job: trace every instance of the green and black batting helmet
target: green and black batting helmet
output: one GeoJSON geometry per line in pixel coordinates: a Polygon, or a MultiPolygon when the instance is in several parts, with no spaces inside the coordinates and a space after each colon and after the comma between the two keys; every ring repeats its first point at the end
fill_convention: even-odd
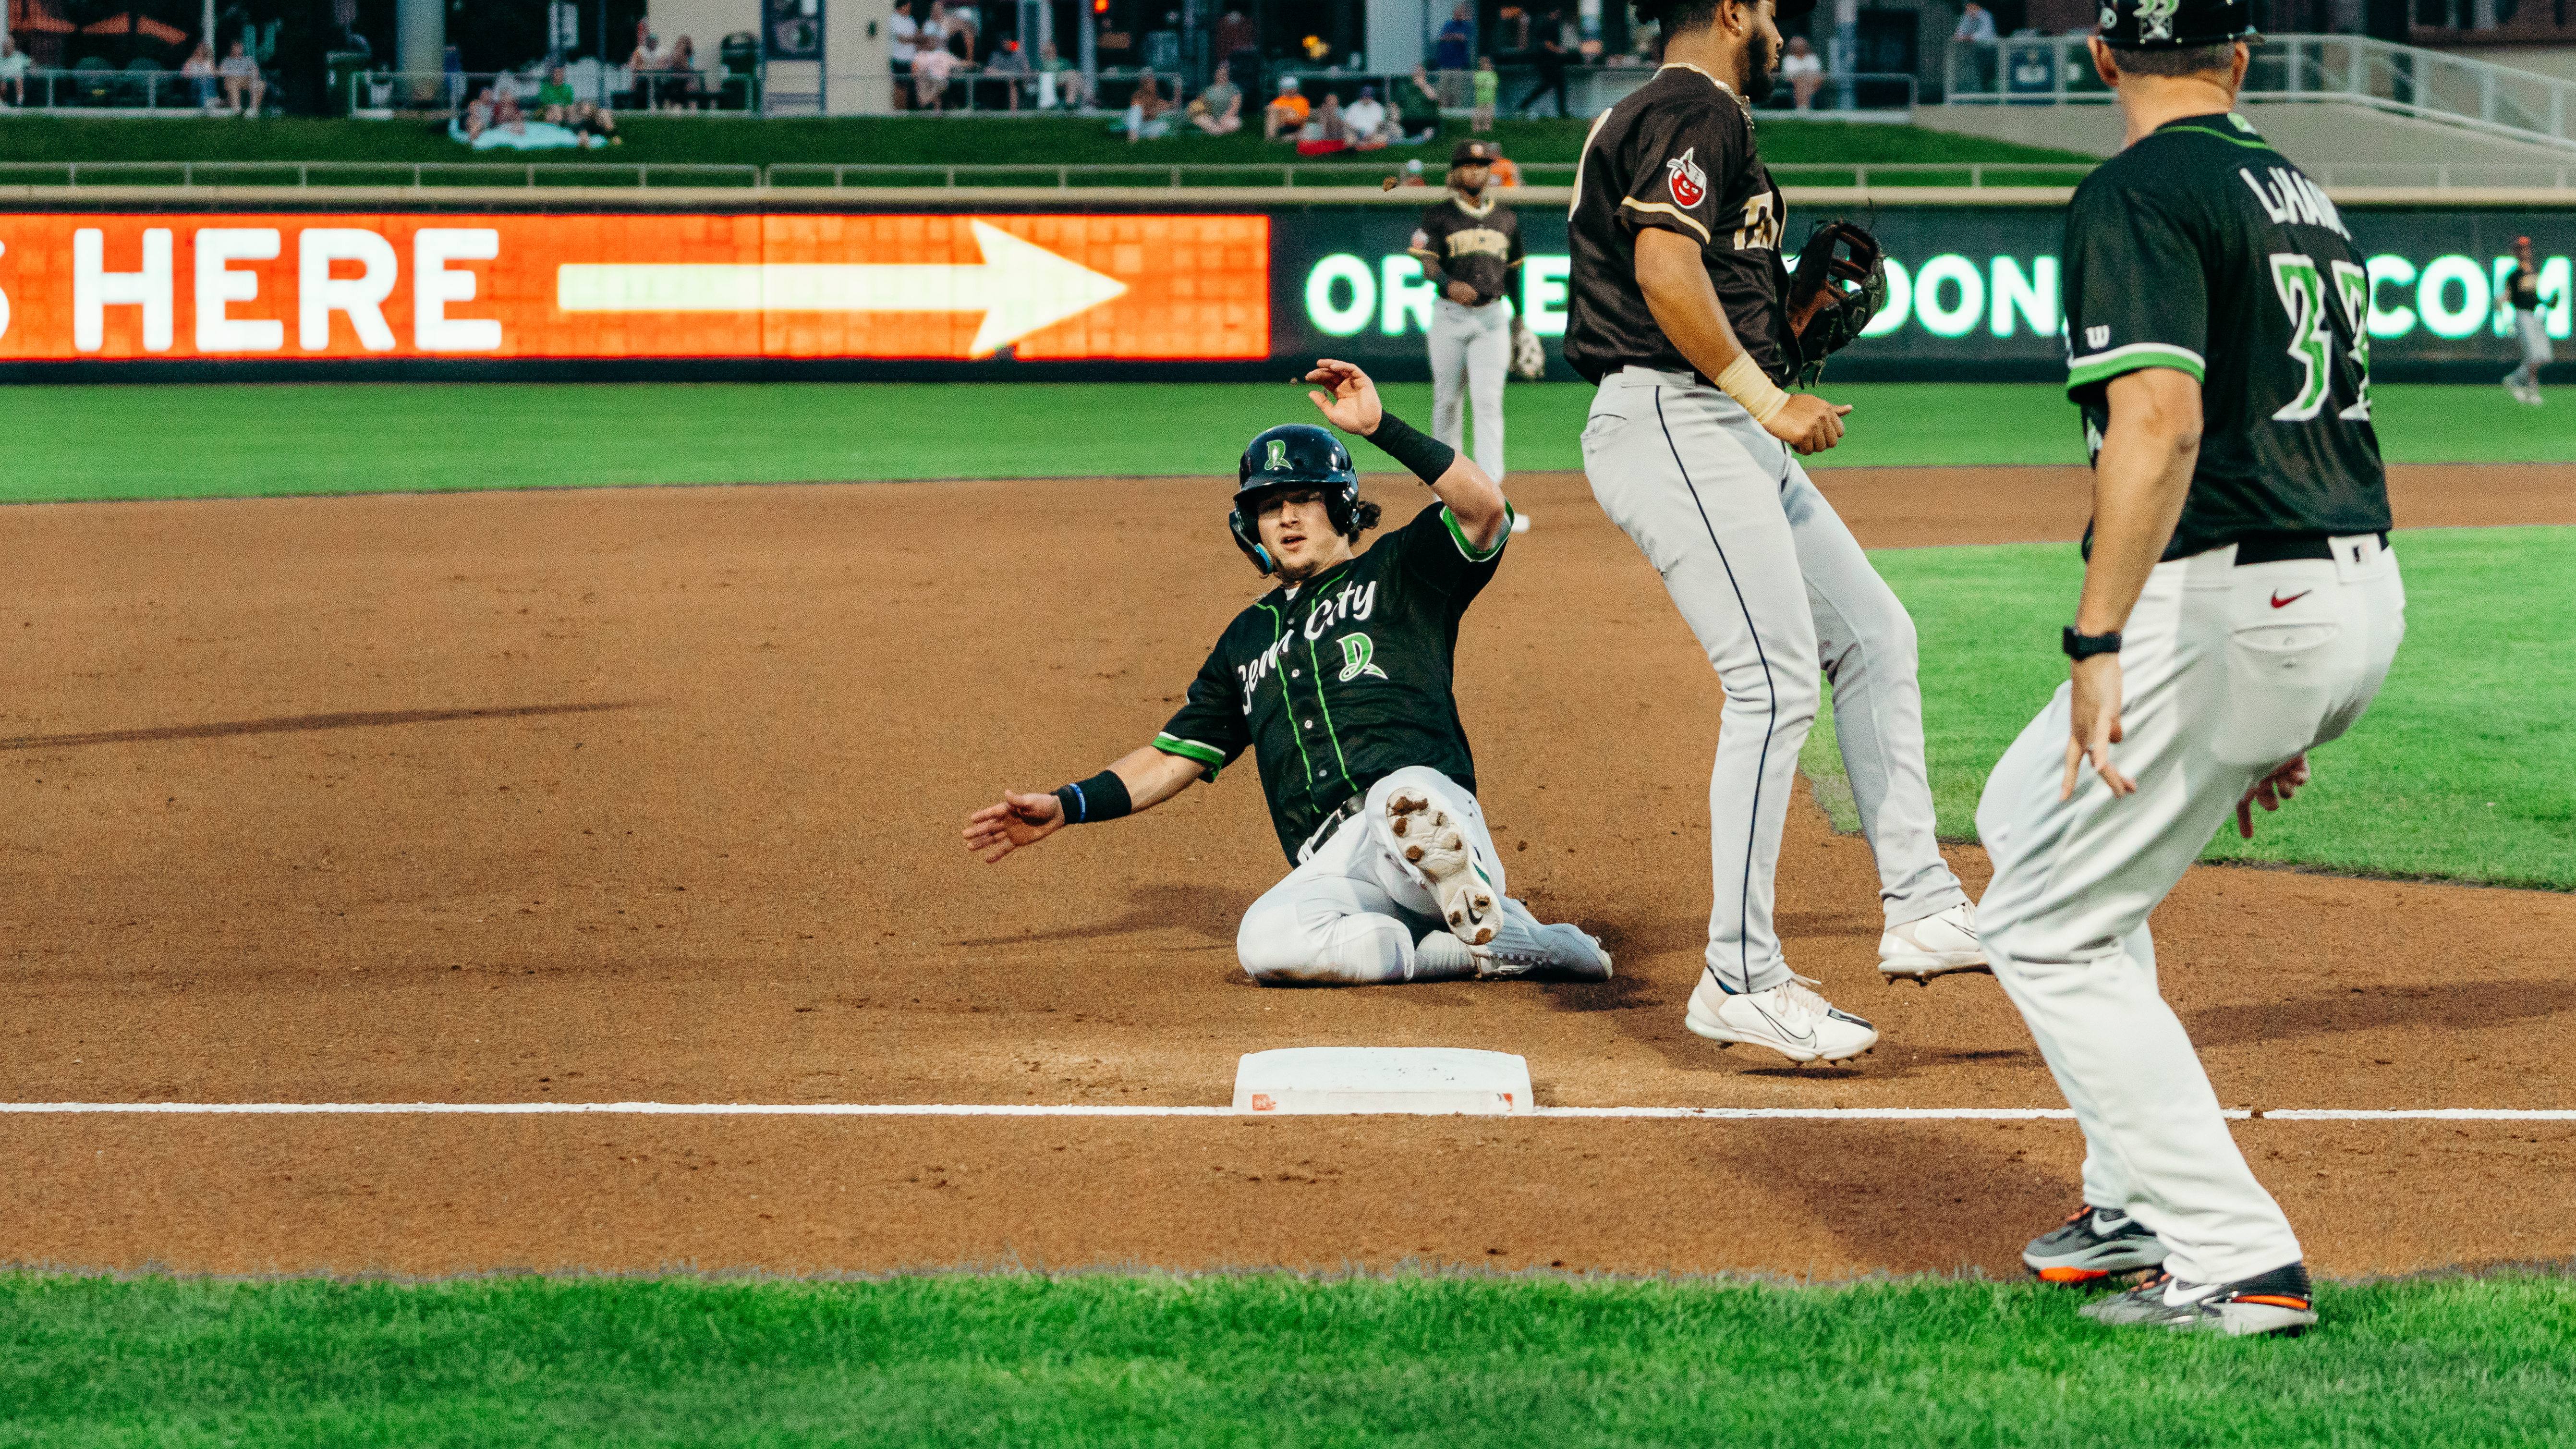
{"type": "Polygon", "coordinates": [[[2182,49],[2258,39],[2260,33],[2253,21],[2249,0],[2103,0],[2098,16],[2103,43],[2115,49],[2182,49]]]}
{"type": "Polygon", "coordinates": [[[1238,486],[1228,522],[1235,542],[1265,575],[1276,566],[1260,540],[1257,521],[1262,498],[1279,490],[1312,488],[1324,494],[1329,518],[1337,531],[1350,535],[1360,495],[1356,472],[1349,450],[1328,429],[1312,424],[1290,424],[1272,428],[1254,437],[1240,458],[1238,486]]]}

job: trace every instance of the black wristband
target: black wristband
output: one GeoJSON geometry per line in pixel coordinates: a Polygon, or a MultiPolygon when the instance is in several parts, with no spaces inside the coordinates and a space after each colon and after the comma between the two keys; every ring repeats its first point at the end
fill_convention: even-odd
{"type": "Polygon", "coordinates": [[[1098,823],[1126,816],[1132,812],[1132,798],[1124,781],[1112,771],[1104,771],[1086,780],[1068,784],[1053,792],[1061,804],[1067,824],[1098,823]]]}
{"type": "Polygon", "coordinates": [[[1450,446],[1418,431],[1389,411],[1382,410],[1380,425],[1368,437],[1379,448],[1411,471],[1426,484],[1435,484],[1456,459],[1456,452],[1450,446]]]}
{"type": "Polygon", "coordinates": [[[2072,659],[2079,662],[2095,655],[2119,653],[2122,648],[2122,637],[2118,630],[2099,635],[2087,635],[2080,633],[2072,626],[2066,626],[2062,634],[2062,650],[2072,659]]]}

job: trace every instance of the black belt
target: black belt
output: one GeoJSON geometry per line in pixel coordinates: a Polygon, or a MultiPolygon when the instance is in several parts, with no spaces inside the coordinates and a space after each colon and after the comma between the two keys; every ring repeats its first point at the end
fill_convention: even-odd
{"type": "MultiPolygon", "coordinates": [[[[2336,536],[2319,533],[2309,534],[2266,533],[2236,539],[2235,565],[2242,566],[2293,560],[2332,560],[2334,556],[2330,540],[2336,536]]],[[[2377,536],[2384,549],[2388,544],[2388,533],[2381,530],[2377,536]]]]}
{"type": "Polygon", "coordinates": [[[1325,816],[1300,848],[1297,858],[1300,864],[1311,858],[1323,845],[1340,824],[1363,813],[1366,805],[1366,793],[1362,792],[1354,794],[1325,816]]]}

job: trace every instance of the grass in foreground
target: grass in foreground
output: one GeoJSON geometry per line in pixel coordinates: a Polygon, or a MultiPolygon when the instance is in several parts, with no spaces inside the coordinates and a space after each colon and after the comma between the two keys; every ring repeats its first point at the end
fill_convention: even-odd
{"type": "Polygon", "coordinates": [[[133,1280],[24,1275],[0,1279],[0,1442],[66,1445],[239,1443],[422,1444],[1169,1444],[1173,1445],[2528,1444],[2563,1442],[2576,1427],[2576,1281],[2536,1274],[2327,1287],[2324,1329],[2297,1341],[2228,1341],[2101,1329],[2074,1316],[2078,1295],[2034,1285],[1920,1280],[1839,1287],[1430,1278],[1311,1281],[1290,1277],[924,1277],[842,1284],[509,1278],[426,1284],[133,1280]]]}
{"type": "MultiPolygon", "coordinates": [[[[2317,783],[2276,815],[2259,814],[2252,842],[2223,827],[2203,858],[2291,863],[2373,874],[2426,875],[2497,884],[2576,889],[2576,732],[2564,704],[2576,695],[2576,665],[2565,646],[2576,634],[2576,594],[2554,583],[2576,575],[2576,527],[2402,531],[2393,540],[2408,592],[2408,634],[2386,685],[2355,730],[2315,754],[2317,783]]],[[[2054,641],[2079,592],[2083,565],[2070,544],[1878,551],[1872,560],[1912,613],[1919,631],[1927,749],[1942,836],[1974,840],[1976,798],[1990,768],[2066,675],[2054,641]]],[[[1843,828],[1854,829],[1828,711],[1810,737],[1801,761],[1843,828]]]]}
{"type": "MultiPolygon", "coordinates": [[[[625,143],[604,153],[473,152],[428,123],[281,118],[268,121],[30,117],[0,119],[0,154],[13,161],[302,161],[674,164],[1134,164],[1299,162],[1291,147],[1252,134],[1212,138],[1196,132],[1136,144],[1110,133],[1110,119],[840,118],[748,121],[639,117],[620,121],[625,143]]],[[[2093,162],[2092,156],[1901,126],[1764,119],[1761,134],[1762,155],[1772,163],[2093,162]]],[[[1511,157],[1536,163],[1578,160],[1589,118],[1498,122],[1495,135],[1511,157]]],[[[1301,164],[1347,164],[1367,182],[1414,155],[1445,157],[1449,140],[1467,133],[1463,122],[1451,122],[1437,143],[1301,164]]],[[[1954,178],[1921,177],[1927,184],[1954,184],[1954,178]]],[[[2049,176],[2041,184],[2072,184],[2064,176],[2049,176]]],[[[1873,182],[1902,184],[1910,178],[1894,175],[1873,182]]]]}
{"type": "MultiPolygon", "coordinates": [[[[0,435],[12,439],[0,502],[282,495],[608,485],[1147,475],[1231,476],[1242,443],[1269,425],[1314,417],[1300,386],[1251,384],[240,384],[0,387],[0,435]],[[1103,426],[1101,419],[1142,417],[1152,426],[1103,426]]],[[[2051,384],[1854,384],[1826,390],[1856,408],[1846,442],[1810,466],[2081,464],[2077,415],[2051,384]]],[[[2374,389],[2387,456],[2399,462],[2576,461],[2576,433],[2490,387],[2383,385],[2374,389]]],[[[1517,471],[1580,468],[1578,439],[1593,390],[1579,383],[1515,385],[1508,394],[1511,464],[1517,471]]],[[[1389,405],[1422,424],[1431,413],[1428,384],[1389,384],[1389,405]]]]}

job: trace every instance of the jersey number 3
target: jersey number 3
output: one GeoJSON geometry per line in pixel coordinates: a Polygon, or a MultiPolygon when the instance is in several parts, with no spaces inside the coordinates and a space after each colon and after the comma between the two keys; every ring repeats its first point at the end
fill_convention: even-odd
{"type": "MultiPolygon", "coordinates": [[[[2274,421],[2303,422],[2316,418],[2327,402],[2335,380],[2331,354],[2333,335],[2325,278],[2310,257],[2297,253],[2276,253],[2268,258],[2276,292],[2290,322],[2291,338],[2287,351],[2303,367],[2303,381],[2296,396],[2272,415],[2274,421]]],[[[2369,336],[2366,323],[2369,289],[2366,270],[2346,260],[2331,261],[2334,301],[2340,305],[2354,343],[2346,351],[2355,368],[2356,398],[2336,416],[2345,421],[2369,421],[2369,336]]]]}

